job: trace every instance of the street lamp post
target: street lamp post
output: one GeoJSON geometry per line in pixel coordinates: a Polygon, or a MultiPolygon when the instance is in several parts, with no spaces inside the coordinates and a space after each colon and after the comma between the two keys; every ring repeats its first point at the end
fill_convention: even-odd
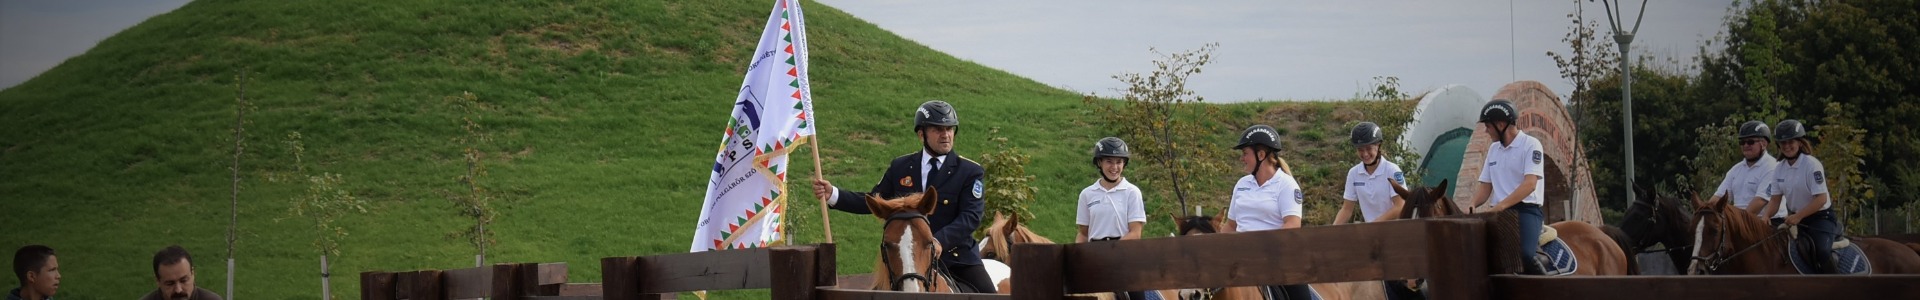
{"type": "MultiPolygon", "coordinates": [[[[1615,0],[1610,4],[1605,0],[1600,0],[1606,10],[1608,18],[1621,54],[1620,60],[1622,80],[1622,125],[1624,138],[1625,156],[1625,182],[1627,191],[1632,191],[1635,183],[1634,158],[1633,117],[1631,88],[1633,81],[1630,65],[1632,60],[1630,45],[1643,20],[1647,1],[1643,0],[1632,28],[1624,32],[1620,21],[1624,16],[1622,15],[1624,8],[1615,0]],[[1620,13],[1616,13],[1616,8],[1621,9],[1620,13]]],[[[1631,192],[1627,192],[1627,203],[1634,203],[1636,195],[1631,192]]]]}

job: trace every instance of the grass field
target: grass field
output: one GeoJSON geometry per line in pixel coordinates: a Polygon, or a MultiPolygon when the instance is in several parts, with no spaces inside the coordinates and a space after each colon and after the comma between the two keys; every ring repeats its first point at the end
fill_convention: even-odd
{"type": "MultiPolygon", "coordinates": [[[[236,299],[318,299],[316,233],[288,213],[289,203],[306,189],[283,142],[290,131],[303,135],[310,172],[343,173],[347,189],[373,203],[369,213],[346,217],[343,256],[334,260],[334,295],[355,298],[358,271],[469,268],[474,250],[449,236],[466,224],[448,198],[459,190],[465,166],[456,138],[464,133],[451,97],[473,92],[484,106],[480,122],[494,139],[483,147],[490,172],[481,182],[503,197],[489,262],[569,262],[574,282],[598,282],[600,257],[686,252],[720,130],[770,3],[766,1],[558,1],[550,2],[201,0],[133,27],[26,83],[0,92],[0,234],[0,248],[42,243],[58,248],[63,269],[62,299],[121,299],[140,296],[153,288],[149,257],[162,246],[180,244],[195,252],[200,286],[222,293],[235,101],[242,85],[250,102],[241,177],[236,299]]],[[[954,102],[963,121],[957,153],[990,152],[985,134],[992,127],[1031,155],[1040,195],[1031,227],[1056,240],[1071,240],[1073,195],[1095,179],[1085,163],[1089,144],[1102,135],[1080,95],[942,54],[824,5],[808,6],[813,81],[826,177],[847,188],[871,185],[890,158],[919,149],[910,132],[910,110],[925,99],[954,102]]],[[[1311,190],[1316,215],[1331,215],[1340,175],[1354,160],[1345,150],[1345,127],[1369,114],[1398,111],[1411,103],[1378,105],[1314,102],[1223,105],[1236,124],[1263,122],[1285,128],[1300,146],[1289,157],[1311,190]]],[[[839,268],[844,273],[867,273],[872,259],[858,251],[877,241],[874,218],[834,212],[834,231],[844,250],[839,268]]],[[[795,222],[818,219],[809,199],[793,198],[795,222]]],[[[797,243],[818,242],[819,233],[799,229],[797,243]]],[[[813,174],[811,163],[798,159],[793,174],[813,174]]],[[[717,294],[725,298],[763,298],[752,292],[717,294]]],[[[1221,144],[1230,143],[1237,130],[1220,132],[1221,144]]],[[[1170,231],[1157,223],[1150,237],[1170,231]]]]}

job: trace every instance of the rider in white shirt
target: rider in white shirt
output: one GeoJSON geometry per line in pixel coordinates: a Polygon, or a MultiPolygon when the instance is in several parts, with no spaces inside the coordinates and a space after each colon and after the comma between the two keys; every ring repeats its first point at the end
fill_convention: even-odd
{"type": "Polygon", "coordinates": [[[1363,122],[1354,127],[1351,134],[1350,143],[1356,147],[1356,152],[1361,162],[1350,169],[1347,173],[1343,203],[1332,224],[1346,224],[1351,217],[1354,206],[1358,203],[1363,219],[1359,222],[1378,222],[1397,218],[1404,201],[1397,191],[1404,190],[1405,175],[1398,165],[1383,158],[1381,148],[1384,138],[1380,126],[1371,122],[1363,122]]]}
{"type": "MultiPolygon", "coordinates": [[[[1747,121],[1739,127],[1738,135],[1740,147],[1744,160],[1731,167],[1724,176],[1708,203],[1731,200],[1732,204],[1743,209],[1756,216],[1761,216],[1770,201],[1769,189],[1772,185],[1774,171],[1778,161],[1767,153],[1767,148],[1771,141],[1771,132],[1765,123],[1758,121],[1747,121]]],[[[1783,209],[1772,216],[1775,227],[1783,221],[1786,213],[1783,209]]]]}
{"type": "MultiPolygon", "coordinates": [[[[1515,128],[1518,111],[1510,100],[1501,99],[1490,102],[1483,107],[1479,120],[1493,140],[1486,151],[1485,164],[1478,178],[1479,183],[1473,199],[1473,207],[1491,204],[1490,211],[1497,212],[1509,209],[1516,210],[1519,221],[1519,237],[1525,241],[1541,235],[1544,218],[1542,211],[1544,184],[1543,148],[1538,140],[1515,128]]],[[[1533,258],[1540,245],[1532,242],[1520,242],[1523,265],[1527,274],[1544,274],[1542,266],[1533,258]]]]}
{"type": "Polygon", "coordinates": [[[1819,160],[1809,153],[1811,146],[1805,126],[1799,120],[1784,120],[1776,126],[1775,138],[1782,151],[1782,160],[1775,168],[1773,186],[1770,192],[1772,199],[1765,213],[1784,211],[1789,213],[1783,220],[1783,226],[1802,226],[1805,238],[1811,239],[1819,253],[1807,256],[1816,273],[1833,273],[1827,259],[1831,254],[1830,244],[1843,232],[1830,210],[1831,204],[1830,195],[1825,181],[1824,166],[1819,160]]]}
{"type": "MultiPolygon", "coordinates": [[[[1077,233],[1076,242],[1127,240],[1139,239],[1146,220],[1143,193],[1139,188],[1126,180],[1123,173],[1130,156],[1126,143],[1117,137],[1106,137],[1097,141],[1093,151],[1093,163],[1101,177],[1099,181],[1083,189],[1079,195],[1076,212],[1077,233]]],[[[1146,299],[1145,293],[1136,291],[1114,294],[1125,297],[1116,299],[1146,299]]]]}
{"type": "Polygon", "coordinates": [[[1093,162],[1101,176],[1101,180],[1083,189],[1079,196],[1076,221],[1078,228],[1077,242],[1139,239],[1146,219],[1143,192],[1124,178],[1123,172],[1129,160],[1130,153],[1125,142],[1117,137],[1105,137],[1096,143],[1093,162]]]}
{"type": "MultiPolygon", "coordinates": [[[[1234,187],[1224,232],[1243,232],[1297,228],[1302,224],[1304,195],[1299,185],[1291,175],[1281,171],[1279,153],[1283,150],[1276,130],[1267,125],[1253,125],[1242,132],[1239,142],[1234,148],[1242,152],[1240,159],[1248,175],[1241,178],[1234,187]]],[[[1312,293],[1306,285],[1268,286],[1266,292],[1275,299],[1311,299],[1312,293]]]]}

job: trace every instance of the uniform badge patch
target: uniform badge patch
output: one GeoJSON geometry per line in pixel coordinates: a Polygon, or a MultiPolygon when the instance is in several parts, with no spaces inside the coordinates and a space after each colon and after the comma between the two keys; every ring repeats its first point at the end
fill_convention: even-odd
{"type": "Polygon", "coordinates": [[[1405,184],[1405,176],[1404,172],[1395,172],[1393,178],[1393,182],[1401,184],[1405,184]]]}
{"type": "Polygon", "coordinates": [[[1824,184],[1824,176],[1822,171],[1817,171],[1813,173],[1814,177],[1815,183],[1820,184],[1824,184]]]}
{"type": "Polygon", "coordinates": [[[982,181],[977,179],[973,186],[972,192],[974,197],[981,198],[983,194],[984,190],[984,185],[982,181]]]}
{"type": "Polygon", "coordinates": [[[1295,200],[1296,204],[1303,204],[1303,199],[1304,199],[1302,191],[1296,189],[1294,192],[1295,200]]]}
{"type": "Polygon", "coordinates": [[[902,177],[899,182],[900,185],[904,187],[913,187],[914,184],[910,177],[902,177]]]}
{"type": "Polygon", "coordinates": [[[1542,159],[1543,157],[1542,152],[1538,150],[1534,150],[1532,153],[1532,161],[1534,164],[1538,164],[1542,163],[1542,159]]]}
{"type": "Polygon", "coordinates": [[[1366,182],[1353,182],[1352,185],[1358,187],[1364,187],[1366,182]]]}

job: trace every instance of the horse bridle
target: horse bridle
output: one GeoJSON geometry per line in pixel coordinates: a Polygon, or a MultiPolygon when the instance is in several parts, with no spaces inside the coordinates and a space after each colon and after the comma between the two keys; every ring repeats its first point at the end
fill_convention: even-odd
{"type": "MultiPolygon", "coordinates": [[[[1691,261],[1701,263],[1702,267],[1699,271],[1705,274],[1711,274],[1736,257],[1764,245],[1770,240],[1781,235],[1786,230],[1778,230],[1746,247],[1724,257],[1718,257],[1719,253],[1729,248],[1731,244],[1731,226],[1729,218],[1721,212],[1704,210],[1696,212],[1696,216],[1703,213],[1713,215],[1722,227],[1728,227],[1719,231],[1717,247],[1706,256],[1692,256],[1691,261]]],[[[1696,231],[1696,235],[1701,234],[1696,231]]]]}
{"type": "MultiPolygon", "coordinates": [[[[1643,205],[1648,206],[1650,211],[1646,217],[1649,223],[1653,224],[1654,228],[1659,228],[1661,223],[1660,212],[1661,205],[1657,203],[1649,203],[1646,201],[1635,201],[1630,204],[1629,211],[1634,206],[1643,205]]],[[[1641,254],[1654,253],[1669,253],[1689,249],[1694,247],[1694,245],[1689,245],[1677,247],[1666,247],[1660,250],[1646,250],[1651,244],[1645,245],[1634,245],[1641,248],[1637,252],[1641,254]]],[[[1639,241],[1644,243],[1645,241],[1639,241]]]]}
{"type": "MultiPolygon", "coordinates": [[[[892,291],[902,291],[902,284],[906,280],[912,279],[919,280],[923,291],[933,291],[935,286],[932,276],[939,275],[934,272],[944,272],[944,264],[938,261],[939,254],[935,253],[934,261],[930,262],[928,268],[917,273],[894,276],[896,270],[908,268],[912,266],[901,266],[897,269],[892,262],[885,257],[880,259],[885,267],[885,271],[890,277],[889,281],[892,291]]],[[[898,212],[888,217],[886,224],[891,224],[898,221],[911,221],[915,220],[926,221],[926,216],[916,211],[914,212],[898,212]]],[[[883,254],[890,250],[899,253],[898,245],[881,241],[880,246],[883,254]]],[[[939,243],[935,240],[933,246],[939,243]]],[[[935,252],[929,249],[930,252],[935,252]]]]}

